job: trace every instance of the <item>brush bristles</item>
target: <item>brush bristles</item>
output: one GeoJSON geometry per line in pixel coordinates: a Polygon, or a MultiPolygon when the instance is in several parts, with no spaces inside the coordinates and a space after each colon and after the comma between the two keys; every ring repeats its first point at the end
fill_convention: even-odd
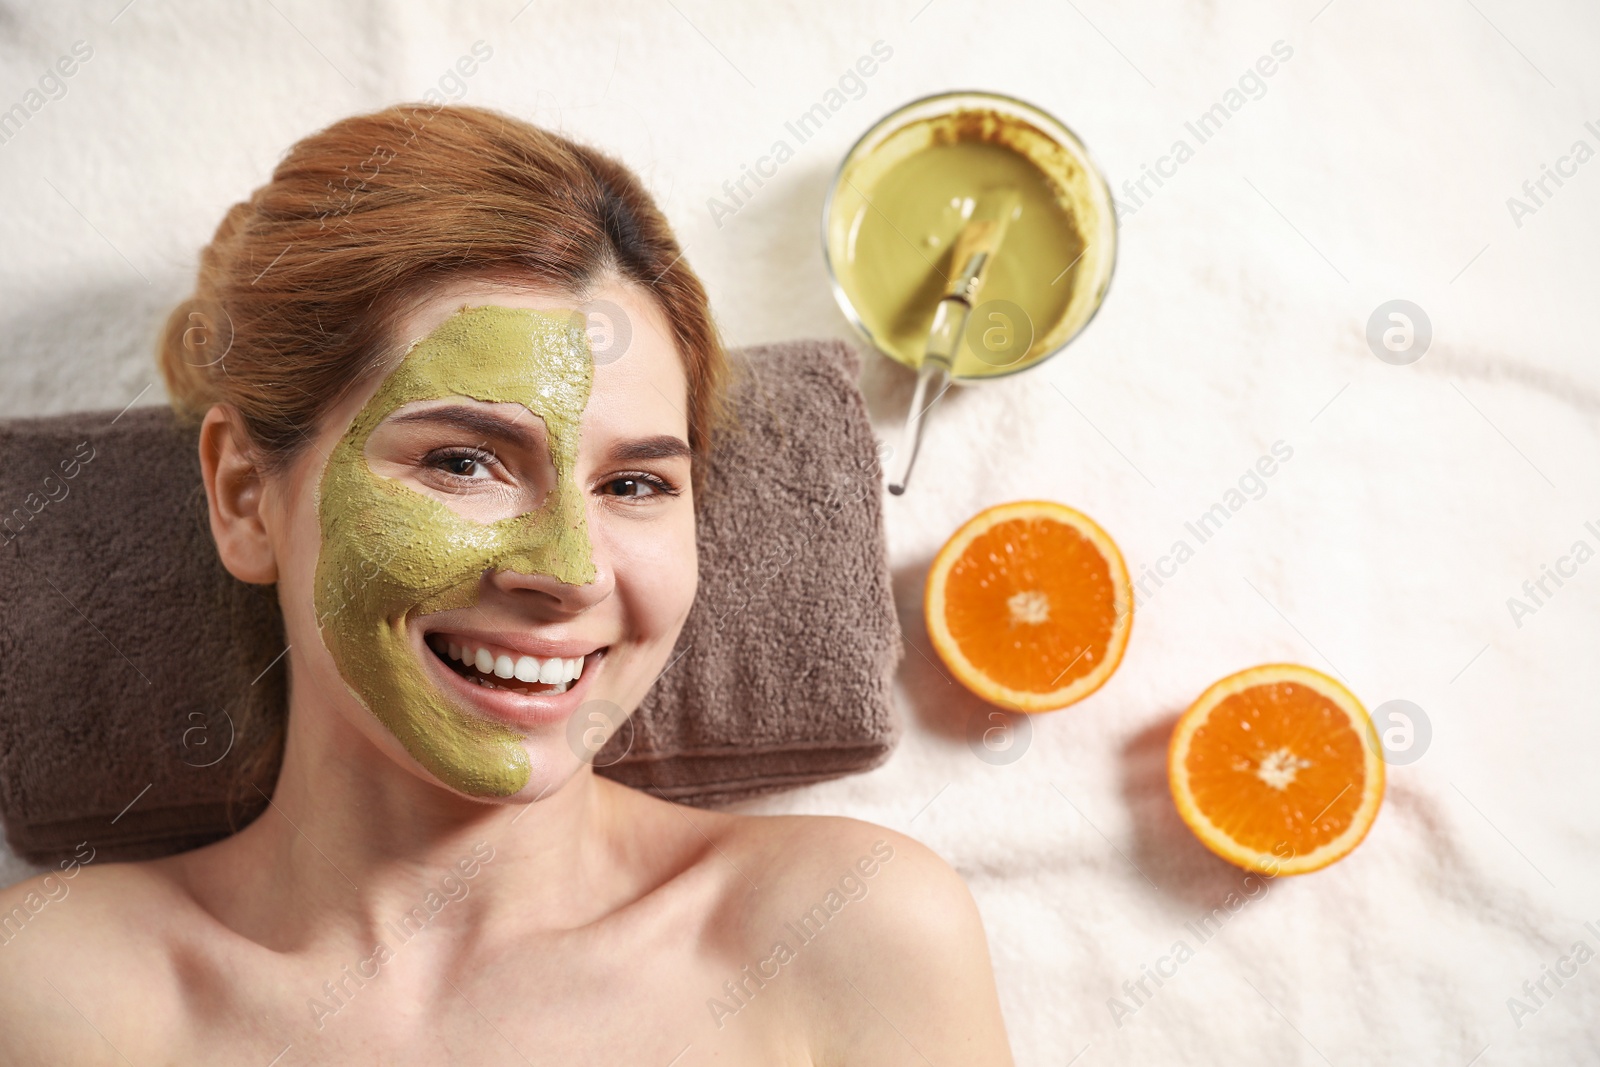
{"type": "Polygon", "coordinates": [[[993,254],[998,246],[1001,233],[1001,226],[996,220],[990,219],[970,220],[959,233],[953,245],[952,270],[956,273],[963,271],[970,258],[979,253],[993,254]]]}

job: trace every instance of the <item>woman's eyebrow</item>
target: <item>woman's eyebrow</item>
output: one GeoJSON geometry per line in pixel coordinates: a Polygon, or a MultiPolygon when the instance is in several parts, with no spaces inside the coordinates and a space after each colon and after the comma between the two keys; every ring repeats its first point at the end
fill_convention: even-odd
{"type": "Polygon", "coordinates": [[[689,445],[680,438],[670,435],[658,435],[621,441],[610,449],[609,459],[614,462],[622,462],[683,457],[692,457],[693,453],[689,445]]]}
{"type": "Polygon", "coordinates": [[[537,449],[542,443],[542,437],[532,425],[524,426],[517,420],[506,419],[492,413],[460,405],[416,412],[395,416],[392,421],[402,424],[431,423],[446,423],[474,433],[484,440],[495,438],[529,450],[537,449]]]}

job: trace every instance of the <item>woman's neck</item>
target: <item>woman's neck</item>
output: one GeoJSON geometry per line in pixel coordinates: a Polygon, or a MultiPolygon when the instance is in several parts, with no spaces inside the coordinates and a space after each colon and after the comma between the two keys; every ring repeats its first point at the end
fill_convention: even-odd
{"type": "Polygon", "coordinates": [[[429,922],[466,929],[514,920],[525,926],[574,927],[630,889],[619,884],[614,813],[621,789],[595,776],[587,765],[534,803],[492,804],[462,798],[402,767],[331,707],[291,712],[281,771],[266,811],[240,834],[193,855],[186,868],[197,899],[224,923],[249,938],[284,952],[329,939],[353,939],[368,946],[426,915],[429,922]]]}

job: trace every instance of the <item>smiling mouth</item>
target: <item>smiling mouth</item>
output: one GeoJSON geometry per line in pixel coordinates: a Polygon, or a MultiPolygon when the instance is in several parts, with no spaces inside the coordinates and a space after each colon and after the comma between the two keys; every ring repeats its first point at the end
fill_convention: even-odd
{"type": "Polygon", "coordinates": [[[464,679],[483,688],[530,694],[555,694],[565,692],[580,679],[587,666],[606,652],[604,647],[585,656],[538,658],[469,639],[458,640],[445,633],[427,635],[424,643],[445,666],[464,679]]]}

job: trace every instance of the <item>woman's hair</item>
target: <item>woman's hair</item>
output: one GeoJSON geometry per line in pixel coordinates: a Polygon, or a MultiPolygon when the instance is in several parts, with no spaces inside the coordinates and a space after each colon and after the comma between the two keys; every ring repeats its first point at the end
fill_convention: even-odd
{"type": "MultiPolygon", "coordinates": [[[[689,267],[666,220],[634,173],[609,156],[539,127],[482,108],[410,104],[345,119],[294,144],[268,182],[229,210],[202,254],[194,294],[170,313],[160,345],[159,361],[175,411],[192,423],[218,402],[238,410],[263,471],[279,472],[308,446],[321,416],[394,354],[399,320],[412,303],[442,283],[471,277],[569,293],[580,299],[610,278],[633,284],[654,299],[670,327],[688,382],[687,420],[697,486],[717,428],[725,420],[729,365],[700,282],[689,267]]],[[[242,698],[235,736],[249,756],[236,768],[234,801],[256,812],[281,763],[285,721],[281,671],[242,698]]]]}
{"type": "Polygon", "coordinates": [[[306,447],[318,417],[391,355],[396,323],[408,304],[442,282],[464,277],[513,282],[581,296],[611,276],[632,283],[654,298],[669,324],[687,376],[689,443],[702,461],[724,411],[728,365],[701,283],[689,267],[665,218],[631,170],[599,151],[511,117],[477,107],[410,104],[346,119],[295,143],[264,186],[230,209],[202,254],[194,295],[171,311],[160,346],[160,366],[176,411],[196,419],[216,402],[237,408],[265,470],[278,470],[306,447]]]}

